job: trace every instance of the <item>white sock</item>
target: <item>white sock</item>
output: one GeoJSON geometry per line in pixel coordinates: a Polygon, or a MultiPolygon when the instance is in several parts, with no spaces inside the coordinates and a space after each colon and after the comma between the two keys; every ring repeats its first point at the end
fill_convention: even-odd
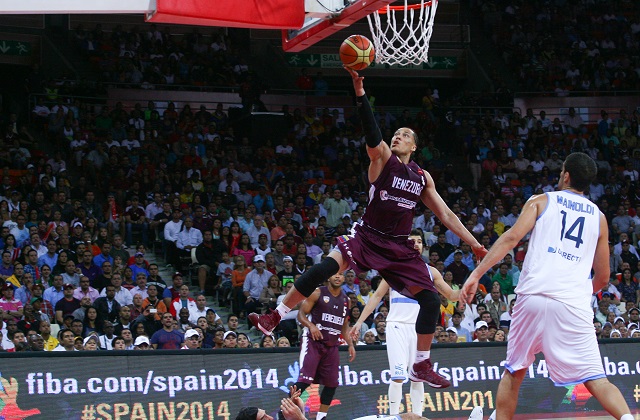
{"type": "Polygon", "coordinates": [[[285,303],[281,303],[276,307],[276,311],[280,314],[281,318],[285,318],[283,317],[288,314],[291,310],[292,309],[283,304],[285,303]]]}
{"type": "Polygon", "coordinates": [[[392,381],[389,384],[388,394],[389,400],[389,415],[395,415],[399,414],[399,409],[402,398],[402,383],[399,383],[392,381]]]}
{"type": "Polygon", "coordinates": [[[416,351],[415,362],[416,363],[426,360],[430,358],[430,351],[418,351],[420,350],[416,351]]]}
{"type": "Polygon", "coordinates": [[[325,412],[318,412],[316,416],[316,420],[320,420],[324,419],[327,415],[327,413],[325,412]]]}
{"type": "Polygon", "coordinates": [[[423,407],[424,403],[424,382],[410,382],[410,394],[412,410],[412,413],[422,416],[423,407]]]}
{"type": "Polygon", "coordinates": [[[496,418],[496,411],[494,410],[492,414],[490,416],[488,420],[495,420],[496,418]]]}
{"type": "Polygon", "coordinates": [[[635,419],[633,415],[631,414],[625,414],[619,419],[622,420],[633,420],[635,419]]]}

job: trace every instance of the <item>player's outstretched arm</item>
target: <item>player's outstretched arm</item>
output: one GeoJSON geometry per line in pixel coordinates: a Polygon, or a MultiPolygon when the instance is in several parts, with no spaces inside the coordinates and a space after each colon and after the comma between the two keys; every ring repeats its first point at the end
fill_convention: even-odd
{"type": "Polygon", "coordinates": [[[597,244],[593,264],[594,275],[592,280],[593,286],[593,292],[596,293],[600,291],[609,281],[610,275],[608,238],[609,236],[608,225],[605,216],[600,212],[600,233],[597,244]]]}
{"type": "Polygon", "coordinates": [[[317,287],[312,294],[304,300],[299,310],[297,317],[298,322],[304,327],[308,328],[312,339],[316,341],[322,339],[323,337],[322,333],[315,324],[309,321],[308,316],[311,311],[318,300],[320,295],[320,291],[317,287]]]}
{"type": "Polygon", "coordinates": [[[450,285],[445,282],[440,272],[434,269],[435,270],[430,270],[434,283],[438,292],[445,296],[448,300],[453,301],[458,301],[460,294],[460,290],[453,290],[450,285]]]}
{"type": "Polygon", "coordinates": [[[368,176],[370,182],[374,182],[378,177],[381,172],[384,165],[391,156],[391,151],[389,147],[383,140],[382,134],[377,124],[372,110],[364,90],[363,83],[364,77],[362,77],[354,70],[344,66],[344,67],[350,74],[352,78],[358,110],[365,135],[365,139],[367,146],[367,153],[371,162],[369,167],[368,176]]]}
{"type": "Polygon", "coordinates": [[[493,245],[484,258],[466,280],[461,290],[460,299],[470,303],[474,296],[480,279],[490,268],[504,258],[507,252],[514,248],[519,242],[534,226],[537,218],[544,210],[547,204],[547,197],[544,193],[536,196],[532,196],[525,204],[521,213],[513,227],[502,234],[498,240],[493,245]]]}
{"type": "Polygon", "coordinates": [[[431,210],[446,227],[450,229],[465,242],[471,246],[474,253],[479,259],[483,259],[487,251],[478,241],[466,228],[455,214],[447,205],[437,191],[435,187],[435,182],[429,173],[425,171],[427,186],[423,190],[421,194],[421,199],[426,206],[431,210]]]}
{"type": "Polygon", "coordinates": [[[389,286],[387,282],[383,279],[379,283],[377,288],[373,295],[369,299],[369,300],[361,312],[359,319],[355,324],[349,331],[349,335],[352,340],[357,342],[360,335],[361,328],[364,320],[368,318],[371,315],[382,299],[389,290],[389,286]]]}

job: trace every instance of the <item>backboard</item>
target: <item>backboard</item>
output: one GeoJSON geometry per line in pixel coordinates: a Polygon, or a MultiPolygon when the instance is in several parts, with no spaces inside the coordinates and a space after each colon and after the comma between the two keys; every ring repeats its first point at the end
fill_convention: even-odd
{"type": "Polygon", "coordinates": [[[215,26],[266,29],[275,29],[298,28],[303,25],[305,13],[303,0],[290,1],[286,0],[217,0],[213,3],[208,1],[196,0],[156,0],[155,10],[147,15],[147,21],[154,22],[185,24],[203,26],[215,26]]]}
{"type": "Polygon", "coordinates": [[[289,52],[299,52],[324,39],[332,34],[350,26],[354,23],[377,10],[382,8],[389,4],[394,2],[394,0],[356,0],[347,3],[343,8],[335,11],[331,11],[325,16],[318,17],[318,13],[309,13],[309,2],[307,2],[305,19],[304,23],[300,29],[291,29],[282,31],[282,43],[284,51],[289,52]]]}
{"type": "Polygon", "coordinates": [[[77,0],[0,0],[2,14],[144,14],[147,21],[154,22],[209,26],[273,29],[289,29],[303,27],[305,15],[304,0],[215,0],[215,2],[199,0],[102,0],[97,1],[77,0]]]}
{"type": "Polygon", "coordinates": [[[110,14],[143,13],[149,22],[184,24],[190,25],[232,27],[282,30],[283,50],[290,52],[301,51],[336,32],[351,25],[364,17],[394,1],[388,0],[215,0],[215,8],[210,1],[194,0],[103,0],[97,1],[75,0],[24,0],[20,1],[0,0],[3,5],[2,12],[6,14],[64,14],[105,13],[110,14]]]}

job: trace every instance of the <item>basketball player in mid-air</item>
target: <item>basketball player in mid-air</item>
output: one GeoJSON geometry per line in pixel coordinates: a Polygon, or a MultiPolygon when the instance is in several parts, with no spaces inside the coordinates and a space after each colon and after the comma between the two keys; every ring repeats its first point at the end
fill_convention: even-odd
{"type": "Polygon", "coordinates": [[[276,311],[264,315],[250,314],[248,319],[265,333],[270,333],[278,324],[281,318],[293,307],[308,296],[326,279],[350,267],[360,273],[375,268],[386,280],[390,286],[405,296],[415,299],[421,305],[415,328],[418,335],[416,357],[410,372],[411,380],[425,382],[435,388],[449,387],[450,383],[434,371],[430,358],[430,348],[437,321],[440,315],[440,299],[426,266],[409,238],[416,204],[421,201],[430,208],[438,219],[471,247],[479,259],[486,254],[486,250],[464,226],[455,214],[447,206],[436,190],[432,177],[411,160],[411,154],[417,150],[417,134],[408,127],[399,128],[393,135],[390,146],[384,142],[363,86],[363,78],[356,72],[347,68],[352,77],[359,112],[365,135],[367,153],[370,159],[368,177],[370,184],[368,206],[360,221],[354,225],[352,232],[347,241],[343,241],[321,262],[313,266],[298,278],[276,311]]]}
{"type": "Polygon", "coordinates": [[[310,385],[314,383],[322,384],[323,388],[320,397],[320,408],[316,416],[316,420],[325,418],[339,382],[339,366],[340,362],[338,348],[340,334],[347,342],[350,362],[355,359],[356,352],[352,341],[347,333],[348,329],[347,317],[348,299],[342,288],[345,277],[341,274],[336,274],[329,278],[328,285],[317,288],[302,304],[298,314],[298,320],[304,328],[301,343],[299,378],[294,387],[302,392],[310,385]]]}
{"type": "MultiPolygon", "coordinates": [[[[420,307],[416,300],[404,296],[389,287],[387,281],[381,280],[374,294],[372,295],[363,309],[359,319],[351,329],[349,334],[354,341],[359,337],[363,321],[369,317],[385,295],[389,292],[390,307],[386,322],[386,346],[391,375],[389,385],[388,395],[389,399],[389,414],[395,415],[400,413],[400,404],[403,394],[402,390],[403,382],[408,379],[408,371],[415,358],[417,336],[415,330],[415,326],[420,307]]],[[[424,382],[410,382],[411,411],[422,416],[424,397],[424,382]]],[[[432,270],[427,266],[436,289],[450,300],[457,301],[460,292],[452,289],[443,279],[441,274],[436,270],[432,270]]],[[[419,231],[413,230],[408,239],[413,240],[415,249],[421,254],[423,249],[423,240],[419,231]]]]}
{"type": "Polygon", "coordinates": [[[590,304],[592,294],[602,289],[609,281],[608,225],[605,217],[583,193],[597,175],[597,166],[589,156],[583,153],[572,153],[565,160],[558,185],[559,190],[531,197],[513,227],[501,235],[484,259],[471,274],[463,286],[460,299],[470,302],[476,291],[480,277],[517,245],[528,232],[532,231],[526,256],[517,288],[518,299],[513,311],[508,343],[505,371],[499,385],[496,402],[496,410],[491,417],[501,420],[513,418],[517,406],[518,392],[526,371],[540,351],[544,353],[551,379],[558,386],[573,385],[582,383],[613,417],[623,420],[633,420],[628,405],[617,387],[606,378],[593,325],[593,313],[590,304]],[[595,275],[590,279],[592,268],[595,275]]]}

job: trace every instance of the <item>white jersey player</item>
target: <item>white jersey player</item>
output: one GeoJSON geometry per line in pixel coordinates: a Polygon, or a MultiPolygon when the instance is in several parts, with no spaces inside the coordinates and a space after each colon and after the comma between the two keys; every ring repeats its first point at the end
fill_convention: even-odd
{"type": "MultiPolygon", "coordinates": [[[[409,378],[408,370],[415,360],[417,337],[415,326],[420,307],[417,301],[407,297],[390,288],[387,282],[382,280],[364,308],[358,321],[352,328],[350,332],[351,337],[355,340],[359,337],[363,320],[368,318],[388,291],[390,303],[389,313],[386,319],[386,342],[389,365],[391,373],[389,388],[389,414],[398,415],[402,396],[402,384],[409,378]]],[[[410,392],[412,413],[422,415],[424,399],[424,383],[411,381],[410,392]]],[[[453,301],[458,300],[459,291],[455,291],[448,286],[438,271],[427,266],[438,291],[453,301]]],[[[423,247],[422,237],[419,232],[413,230],[409,238],[413,240],[416,248],[421,252],[423,247]]]]}
{"type": "Polygon", "coordinates": [[[518,243],[528,232],[532,232],[520,279],[516,291],[518,298],[513,311],[507,351],[506,370],[498,387],[496,419],[511,419],[516,411],[518,391],[527,369],[533,362],[537,353],[544,352],[551,379],[559,386],[583,384],[615,419],[632,419],[629,409],[620,391],[606,379],[592,322],[593,313],[590,307],[591,296],[609,282],[608,224],[604,215],[582,194],[597,174],[597,166],[589,156],[583,153],[571,153],[564,162],[557,191],[532,197],[525,205],[515,225],[498,239],[485,258],[472,273],[463,286],[461,299],[471,299],[475,293],[480,277],[518,243]],[[589,279],[593,268],[594,278],[589,279]]]}

